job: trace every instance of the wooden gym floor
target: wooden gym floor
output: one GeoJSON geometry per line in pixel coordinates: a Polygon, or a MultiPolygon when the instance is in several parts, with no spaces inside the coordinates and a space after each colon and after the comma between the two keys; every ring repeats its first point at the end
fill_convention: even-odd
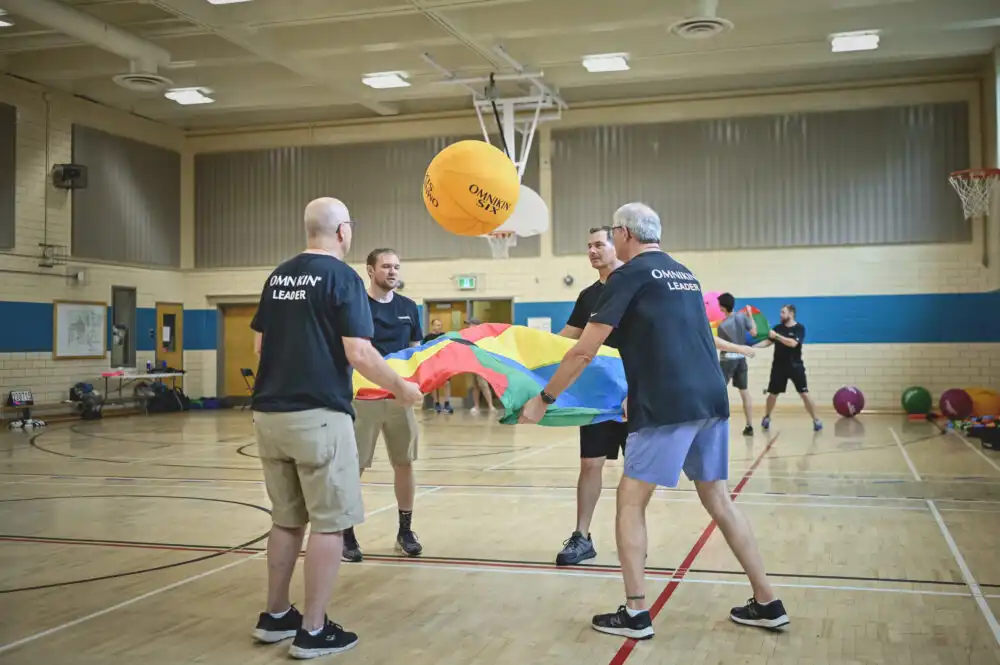
{"type": "MultiPolygon", "coordinates": [[[[414,527],[426,549],[418,561],[392,555],[396,513],[388,464],[381,443],[375,468],[364,476],[368,521],[357,530],[367,558],[362,564],[343,564],[330,615],[361,636],[358,648],[329,662],[437,665],[556,663],[609,664],[1000,663],[1000,476],[1000,457],[928,423],[912,423],[900,416],[865,415],[853,422],[826,417],[827,430],[815,435],[805,414],[792,406],[777,412],[772,433],[746,442],[734,427],[730,484],[751,521],[793,623],[778,635],[730,623],[728,609],[751,594],[719,532],[713,528],[685,479],[676,491],[659,490],[651,505],[648,596],[657,599],[656,638],[637,644],[590,630],[591,614],[614,610],[624,599],[614,544],[614,491],[622,461],[606,465],[604,493],[592,526],[599,557],[589,565],[556,570],[553,558],[573,528],[578,454],[576,429],[498,426],[484,416],[424,414],[414,527]]],[[[35,665],[60,663],[170,665],[193,662],[242,665],[287,662],[287,644],[264,647],[253,644],[249,634],[263,605],[268,502],[256,461],[250,412],[204,412],[52,426],[37,434],[0,432],[0,663],[35,665]]],[[[298,570],[292,599],[303,602],[298,570]]]]}

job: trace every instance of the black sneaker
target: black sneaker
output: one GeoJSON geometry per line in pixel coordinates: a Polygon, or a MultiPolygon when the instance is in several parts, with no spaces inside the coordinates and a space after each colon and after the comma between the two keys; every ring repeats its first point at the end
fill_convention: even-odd
{"type": "Polygon", "coordinates": [[[746,437],[747,436],[753,436],[754,434],[754,430],[752,426],[750,425],[746,425],[742,432],[742,435],[746,437]]]}
{"type": "Polygon", "coordinates": [[[755,598],[751,598],[745,606],[732,608],[730,616],[731,620],[740,624],[760,627],[774,630],[791,623],[781,601],[777,599],[765,605],[758,603],[755,598]]]}
{"type": "Polygon", "coordinates": [[[299,629],[289,650],[289,654],[292,658],[301,659],[308,659],[340,653],[356,646],[359,638],[356,634],[345,631],[343,627],[327,619],[319,634],[313,635],[303,629],[299,629]]]}
{"type": "Polygon", "coordinates": [[[625,605],[621,605],[615,613],[599,615],[594,616],[592,622],[593,629],[603,633],[621,636],[639,640],[651,639],[654,635],[654,630],[651,624],[651,618],[648,611],[644,611],[633,617],[629,615],[625,605]]]}
{"type": "Polygon", "coordinates": [[[411,530],[398,532],[396,544],[396,550],[408,556],[419,556],[422,552],[422,546],[419,542],[415,533],[411,530]]]}
{"type": "Polygon", "coordinates": [[[570,538],[564,541],[564,549],[556,556],[556,564],[560,566],[576,565],[585,560],[596,557],[596,551],[593,545],[591,538],[584,536],[580,531],[574,531],[570,538]]]}
{"type": "Polygon", "coordinates": [[[362,550],[352,530],[345,532],[342,553],[342,561],[347,562],[361,562],[363,558],[362,550]]]}
{"type": "Polygon", "coordinates": [[[295,607],[291,606],[284,616],[280,618],[275,618],[266,612],[261,612],[252,636],[259,642],[271,644],[295,637],[302,624],[302,616],[295,607]]]}

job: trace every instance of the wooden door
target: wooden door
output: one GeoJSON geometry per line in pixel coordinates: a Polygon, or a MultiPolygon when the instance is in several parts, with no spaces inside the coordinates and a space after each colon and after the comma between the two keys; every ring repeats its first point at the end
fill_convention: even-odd
{"type": "MultiPolygon", "coordinates": [[[[183,305],[176,303],[156,303],[156,365],[159,369],[165,361],[167,367],[179,370],[183,369],[183,305]]],[[[182,378],[177,376],[176,383],[178,388],[182,388],[182,378]]]]}
{"type": "MultiPolygon", "coordinates": [[[[458,331],[465,327],[464,321],[467,317],[467,301],[461,300],[448,302],[432,302],[427,305],[427,331],[430,332],[431,322],[435,319],[441,320],[444,332],[458,331]]],[[[453,404],[460,404],[471,387],[471,377],[466,374],[461,374],[451,378],[451,391],[453,404]]]]}
{"type": "Polygon", "coordinates": [[[241,372],[241,368],[251,368],[256,376],[258,365],[258,360],[254,352],[254,331],[249,327],[257,309],[256,303],[224,306],[223,312],[223,392],[225,397],[248,398],[249,392],[241,372]]]}

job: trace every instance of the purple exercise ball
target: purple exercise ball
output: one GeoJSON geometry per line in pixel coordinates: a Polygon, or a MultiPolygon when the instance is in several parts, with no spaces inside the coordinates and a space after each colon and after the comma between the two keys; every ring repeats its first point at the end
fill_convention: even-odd
{"type": "Polygon", "coordinates": [[[939,406],[942,415],[952,420],[963,420],[967,418],[972,414],[974,406],[971,396],[964,389],[954,388],[945,391],[940,397],[939,406]]]}
{"type": "Polygon", "coordinates": [[[864,395],[858,388],[851,386],[846,386],[839,389],[835,394],[833,400],[833,406],[839,415],[850,418],[860,414],[864,407],[865,403],[864,395]]]}

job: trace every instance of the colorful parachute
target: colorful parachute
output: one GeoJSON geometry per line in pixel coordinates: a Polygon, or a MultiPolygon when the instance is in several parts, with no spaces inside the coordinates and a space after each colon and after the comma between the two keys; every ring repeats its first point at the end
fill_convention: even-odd
{"type": "MultiPolygon", "coordinates": [[[[539,393],[554,373],[563,357],[576,342],[558,335],[521,326],[486,323],[449,333],[423,344],[386,356],[388,364],[403,377],[415,381],[424,393],[435,390],[456,374],[471,373],[485,377],[505,407],[500,423],[515,424],[524,404],[539,393]]],[[[621,404],[628,392],[623,367],[617,350],[604,346],[572,386],[558,397],[539,424],[553,426],[578,426],[611,420],[622,421],[621,404]]],[[[384,399],[392,395],[355,372],[354,387],[356,399],[384,399]]]]}
{"type": "Polygon", "coordinates": [[[755,324],[757,332],[757,336],[753,337],[747,332],[746,344],[751,346],[768,338],[768,334],[771,327],[766,317],[755,306],[749,306],[751,316],[755,324]]]}

